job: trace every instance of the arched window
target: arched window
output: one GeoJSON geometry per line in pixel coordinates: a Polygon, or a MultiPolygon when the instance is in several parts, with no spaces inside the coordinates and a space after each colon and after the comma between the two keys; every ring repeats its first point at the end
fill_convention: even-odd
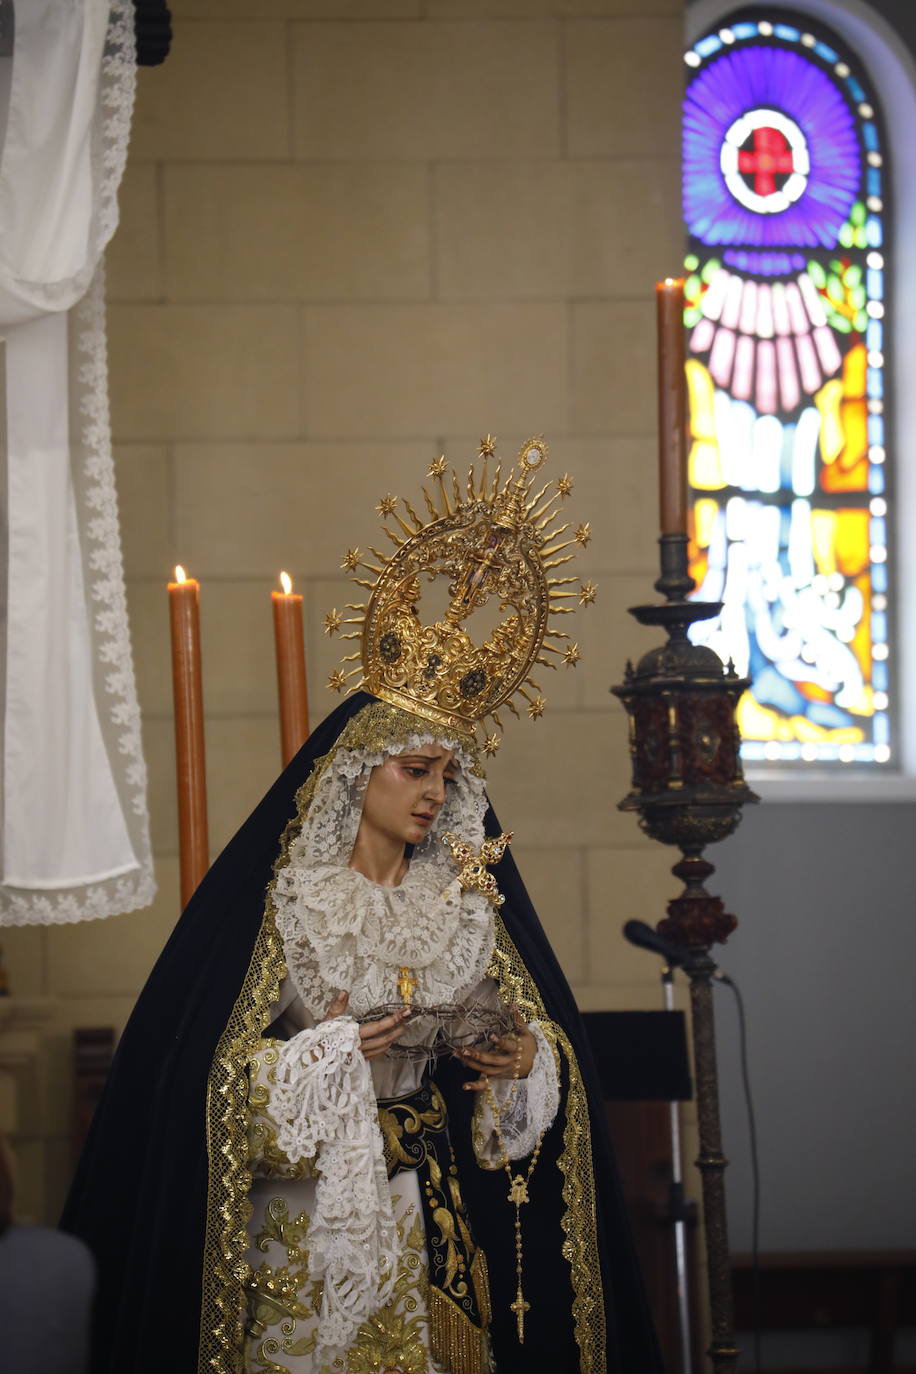
{"type": "Polygon", "coordinates": [[[880,110],[860,63],[827,28],[809,18],[755,7],[729,16],[701,36],[685,54],[689,76],[683,115],[684,216],[689,238],[687,265],[688,388],[690,397],[692,518],[691,567],[702,599],[725,601],[721,616],[697,627],[697,634],[754,680],[738,711],[745,759],[794,766],[888,766],[894,758],[889,619],[893,605],[888,563],[887,471],[891,448],[885,411],[889,243],[885,216],[887,169],[880,110]]]}

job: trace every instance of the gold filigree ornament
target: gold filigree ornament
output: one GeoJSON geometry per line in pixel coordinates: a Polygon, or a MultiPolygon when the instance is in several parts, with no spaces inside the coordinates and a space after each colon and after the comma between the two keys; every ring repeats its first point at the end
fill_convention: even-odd
{"type": "MultiPolygon", "coordinates": [[[[496,441],[488,434],[478,449],[479,469],[472,463],[463,486],[442,456],[427,468],[432,488],[421,488],[428,517],[423,520],[408,500],[385,494],[376,506],[395,551],[348,549],[342,562],[356,583],[370,593],[366,602],[347,604],[347,617],[331,610],[323,625],[329,636],[348,626],[341,638],[360,641],[360,647],[343,661],[358,666],[333,672],[327,684],[334,691],[364,689],[383,700],[436,723],[471,734],[486,717],[503,729],[497,710],[504,704],[516,716],[521,715],[513,697],[523,696],[530,719],[541,717],[547,702],[532,674],[534,667],[574,666],[581,654],[568,635],[551,627],[551,618],[595,601],[595,584],[557,574],[591,538],[590,525],[563,520],[562,504],[574,486],[567,474],[533,492],[534,475],[547,459],[548,447],[542,437],[530,438],[521,448],[515,465],[504,478],[499,464],[490,472],[496,441]],[[479,632],[473,640],[466,624],[476,612],[479,632]],[[355,575],[362,568],[372,577],[355,575]]],[[[485,732],[484,749],[491,754],[499,745],[499,735],[485,732]]]]}

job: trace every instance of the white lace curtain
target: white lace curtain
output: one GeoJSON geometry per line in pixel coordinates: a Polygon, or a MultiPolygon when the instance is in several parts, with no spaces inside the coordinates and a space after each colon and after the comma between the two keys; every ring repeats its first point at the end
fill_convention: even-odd
{"type": "Polygon", "coordinates": [[[154,894],[139,716],[130,649],[109,428],[102,254],[117,225],[117,192],[126,157],[135,84],[132,0],[16,0],[13,52],[0,59],[0,329],[3,357],[0,427],[6,498],[3,520],[6,613],[0,665],[2,696],[2,867],[0,924],[49,923],[106,916],[147,905],[154,894]]]}

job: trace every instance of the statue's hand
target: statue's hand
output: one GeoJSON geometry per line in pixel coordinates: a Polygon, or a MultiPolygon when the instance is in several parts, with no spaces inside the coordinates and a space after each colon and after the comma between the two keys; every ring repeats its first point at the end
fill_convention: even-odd
{"type": "Polygon", "coordinates": [[[469,1081],[463,1085],[466,1090],[482,1091],[490,1079],[520,1079],[527,1078],[533,1066],[538,1044],[534,1036],[522,1018],[517,1008],[513,1007],[513,1017],[515,1021],[515,1032],[492,1041],[491,1049],[471,1048],[458,1051],[458,1056],[467,1067],[482,1076],[478,1079],[469,1081]]]}

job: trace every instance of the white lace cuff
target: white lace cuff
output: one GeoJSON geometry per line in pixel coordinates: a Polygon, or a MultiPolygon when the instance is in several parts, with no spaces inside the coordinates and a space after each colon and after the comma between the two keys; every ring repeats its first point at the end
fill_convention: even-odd
{"type": "MultiPolygon", "coordinates": [[[[531,1072],[526,1079],[516,1081],[501,1079],[492,1081],[491,1087],[498,1109],[502,1110],[500,1128],[506,1153],[510,1161],[525,1158],[534,1151],[540,1134],[551,1126],[559,1107],[559,1085],[555,1056],[538,1023],[533,1021],[528,1028],[535,1037],[537,1048],[531,1072]]],[[[499,1168],[502,1163],[502,1154],[495,1130],[492,1109],[485,1093],[481,1093],[475,1110],[473,1128],[473,1143],[478,1162],[485,1168],[499,1168]]]]}
{"type": "Polygon", "coordinates": [[[277,1127],[277,1145],[291,1162],[314,1157],[318,1177],[308,1237],[308,1277],[324,1281],[314,1360],[317,1366],[334,1358],[351,1344],[360,1325],[391,1297],[397,1274],[398,1245],[370,1067],[359,1047],[359,1027],[351,1017],[340,1017],[301,1032],[281,1046],[277,1054],[276,1081],[270,1096],[270,1114],[277,1127]]]}
{"type": "Polygon", "coordinates": [[[270,1037],[258,1042],[248,1061],[248,1166],[253,1176],[277,1179],[300,1179],[317,1176],[313,1159],[300,1159],[294,1163],[281,1151],[277,1143],[278,1127],[271,1114],[279,1054],[284,1042],[270,1037]]]}

